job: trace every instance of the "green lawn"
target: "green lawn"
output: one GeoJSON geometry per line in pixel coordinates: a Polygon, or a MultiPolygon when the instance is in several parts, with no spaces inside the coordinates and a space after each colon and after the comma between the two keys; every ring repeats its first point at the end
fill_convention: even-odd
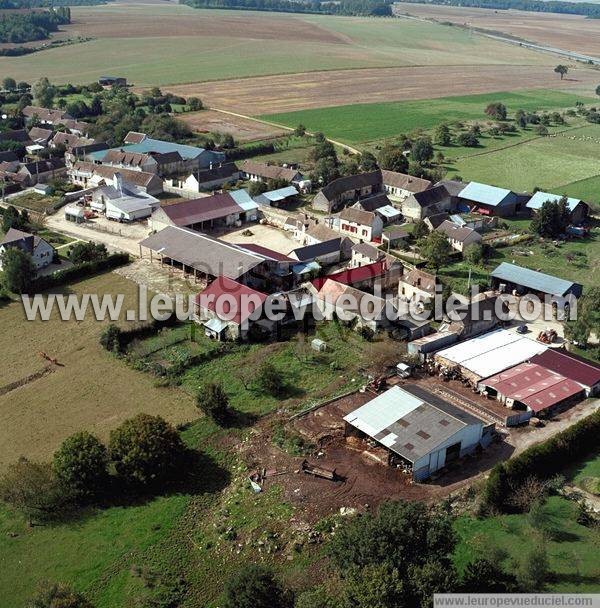
{"type": "MultiPolygon", "coordinates": [[[[576,521],[576,504],[561,497],[553,496],[548,499],[544,508],[544,517],[547,534],[546,546],[551,570],[555,573],[555,579],[548,584],[548,592],[600,592],[600,585],[597,546],[597,530],[579,525],[576,521]]],[[[531,526],[526,515],[503,515],[484,519],[476,519],[470,516],[462,516],[456,521],[455,529],[460,540],[455,555],[455,564],[461,571],[473,558],[490,556],[490,549],[505,551],[508,556],[503,564],[506,569],[513,570],[512,562],[522,559],[527,548],[530,548],[540,533],[531,526]]]]}
{"type": "Polygon", "coordinates": [[[600,496],[600,453],[593,456],[575,468],[571,476],[575,485],[589,492],[600,496]]]}
{"type": "Polygon", "coordinates": [[[430,129],[443,122],[485,119],[484,110],[488,103],[498,101],[504,102],[511,114],[520,109],[528,111],[557,109],[573,107],[576,101],[592,102],[593,100],[563,92],[535,90],[537,91],[507,92],[462,96],[444,97],[438,99],[350,105],[262,116],[261,118],[292,127],[302,123],[311,131],[321,131],[331,138],[348,143],[358,143],[390,138],[417,128],[430,129]]]}

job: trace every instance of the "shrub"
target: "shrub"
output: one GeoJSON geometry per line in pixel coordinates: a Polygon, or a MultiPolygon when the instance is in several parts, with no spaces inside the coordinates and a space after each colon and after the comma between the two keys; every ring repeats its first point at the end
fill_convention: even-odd
{"type": "Polygon", "coordinates": [[[111,323],[102,330],[100,337],[100,343],[107,351],[118,353],[121,349],[121,331],[119,327],[111,323]]]}
{"type": "Polygon", "coordinates": [[[197,407],[205,414],[213,419],[218,425],[225,426],[231,422],[233,418],[233,413],[230,407],[229,400],[227,395],[221,384],[215,382],[211,382],[198,391],[196,398],[197,407]]]}
{"type": "Polygon", "coordinates": [[[107,258],[108,253],[105,245],[101,243],[85,242],[76,242],[71,248],[69,258],[72,263],[77,265],[86,262],[92,262],[97,260],[107,258]]]}
{"type": "Polygon", "coordinates": [[[160,417],[146,414],[140,414],[125,422],[110,434],[109,451],[118,475],[129,482],[149,486],[165,482],[180,475],[186,451],[182,441],[175,428],[160,417]]]}
{"type": "Polygon", "coordinates": [[[3,287],[9,291],[16,293],[24,293],[28,291],[34,281],[36,270],[31,255],[24,251],[15,247],[10,247],[1,254],[3,267],[2,280],[3,287]]]}
{"type": "Polygon", "coordinates": [[[263,566],[255,565],[249,565],[238,571],[225,585],[225,595],[224,608],[287,608],[292,606],[289,596],[275,579],[271,571],[263,566]]]}
{"type": "Polygon", "coordinates": [[[43,583],[34,597],[26,603],[26,608],[93,608],[92,604],[81,594],[73,590],[67,585],[60,583],[43,583]]]}
{"type": "Polygon", "coordinates": [[[279,396],[284,392],[285,384],[281,374],[274,366],[274,365],[268,362],[264,362],[258,370],[257,381],[262,391],[273,396],[279,396]]]}
{"type": "Polygon", "coordinates": [[[99,494],[105,486],[108,476],[108,457],[106,448],[96,437],[86,431],[82,431],[68,437],[54,454],[52,466],[55,477],[78,501],[85,501],[99,494]]]}

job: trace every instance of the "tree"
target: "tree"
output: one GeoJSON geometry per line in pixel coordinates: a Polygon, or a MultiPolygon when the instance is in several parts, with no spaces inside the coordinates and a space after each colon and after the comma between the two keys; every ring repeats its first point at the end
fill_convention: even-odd
{"type": "Polygon", "coordinates": [[[10,91],[10,92],[14,91],[17,87],[17,84],[14,78],[9,77],[5,77],[2,81],[2,86],[5,91],[10,91]]]}
{"type": "Polygon", "coordinates": [[[9,247],[1,254],[2,258],[2,285],[9,291],[16,293],[26,293],[30,287],[36,275],[36,269],[31,254],[16,247],[9,247]]]}
{"type": "Polygon", "coordinates": [[[75,265],[87,262],[96,261],[96,260],[105,258],[109,255],[106,247],[103,243],[85,242],[76,242],[71,248],[69,256],[70,261],[75,265]]]}
{"type": "Polygon", "coordinates": [[[365,566],[364,568],[353,568],[347,574],[345,579],[344,592],[342,604],[343,608],[394,608],[405,605],[406,591],[404,581],[396,568],[391,568],[386,564],[365,566]]]}
{"type": "Polygon", "coordinates": [[[27,602],[26,608],[93,608],[93,605],[81,594],[75,591],[67,585],[60,583],[43,583],[34,597],[27,602]]]}
{"type": "Polygon", "coordinates": [[[442,146],[449,146],[451,143],[451,133],[449,127],[443,123],[438,125],[435,131],[434,138],[435,143],[442,146]]]}
{"type": "Polygon", "coordinates": [[[303,137],[306,133],[306,129],[305,125],[301,124],[298,124],[294,130],[294,135],[298,137],[303,137]]]}
{"type": "Polygon", "coordinates": [[[513,593],[517,591],[517,581],[515,575],[505,573],[498,564],[491,561],[485,558],[481,558],[469,563],[466,567],[461,580],[461,590],[466,593],[513,593]]]}
{"type": "Polygon", "coordinates": [[[379,154],[378,160],[378,164],[381,169],[403,173],[407,172],[408,166],[408,160],[400,146],[387,145],[382,148],[379,154]]]}
{"type": "Polygon", "coordinates": [[[480,144],[477,135],[471,131],[467,132],[463,132],[458,135],[457,140],[458,145],[465,147],[476,147],[480,144]]]}
{"type": "Polygon", "coordinates": [[[566,196],[562,197],[559,202],[551,200],[545,201],[542,206],[535,214],[530,225],[530,230],[542,237],[555,238],[564,233],[570,222],[570,215],[566,196]]]}
{"type": "Polygon", "coordinates": [[[366,151],[361,154],[360,159],[360,165],[361,169],[365,172],[369,172],[377,170],[378,166],[376,157],[370,152],[366,151]]]}
{"type": "Polygon", "coordinates": [[[263,566],[252,564],[241,569],[226,582],[224,592],[225,596],[224,608],[291,608],[292,603],[289,595],[276,580],[270,570],[263,566]]]}
{"type": "Polygon", "coordinates": [[[340,177],[340,174],[338,164],[335,159],[330,157],[328,158],[321,158],[316,162],[310,175],[311,177],[311,181],[315,184],[327,185],[329,183],[340,177]]]}
{"type": "Polygon", "coordinates": [[[104,328],[100,336],[100,344],[108,351],[116,353],[120,351],[121,347],[121,329],[116,325],[112,323],[104,328]]]}
{"type": "Polygon", "coordinates": [[[105,446],[93,435],[86,431],[81,431],[65,439],[58,450],[54,454],[52,466],[54,474],[59,483],[69,490],[74,497],[81,501],[87,500],[97,495],[104,489],[108,476],[108,455],[105,446]]]}
{"type": "Polygon", "coordinates": [[[258,370],[257,381],[262,391],[276,397],[281,395],[285,388],[285,384],[283,380],[281,372],[278,371],[272,363],[266,361],[261,364],[258,370]]]}
{"type": "Polygon", "coordinates": [[[203,103],[200,98],[196,97],[192,97],[188,98],[187,103],[189,110],[194,111],[198,111],[203,109],[203,103]]]}
{"type": "Polygon", "coordinates": [[[20,214],[18,210],[10,204],[4,211],[2,218],[2,229],[5,233],[12,228],[20,230],[27,228],[27,222],[28,216],[25,210],[20,214]]]}
{"type": "Polygon", "coordinates": [[[554,68],[554,72],[560,74],[560,77],[562,81],[564,77],[567,73],[568,73],[569,67],[564,65],[560,64],[554,68]]]}
{"type": "Polygon", "coordinates": [[[412,160],[421,163],[428,163],[433,157],[434,151],[430,138],[423,137],[416,140],[412,146],[411,155],[412,160]]]}
{"type": "Polygon", "coordinates": [[[487,105],[485,110],[485,114],[491,118],[497,120],[506,120],[507,116],[507,108],[503,103],[499,102],[493,102],[487,105]]]}
{"type": "Polygon", "coordinates": [[[56,93],[56,89],[50,82],[47,77],[42,77],[33,85],[32,90],[35,101],[40,106],[46,108],[51,108],[56,93]]]}
{"type": "Polygon", "coordinates": [[[412,234],[413,238],[417,241],[425,237],[429,234],[429,229],[427,225],[423,220],[419,220],[415,225],[412,234]]]}
{"type": "Polygon", "coordinates": [[[472,243],[465,248],[463,252],[463,257],[466,262],[473,266],[479,265],[483,260],[484,255],[483,252],[483,246],[479,243],[472,243]]]}
{"type": "Polygon", "coordinates": [[[549,576],[550,572],[548,556],[546,548],[543,543],[537,542],[527,550],[526,548],[522,558],[518,563],[516,574],[519,587],[526,590],[530,593],[542,591],[549,576]]]}
{"type": "Polygon", "coordinates": [[[229,399],[221,383],[211,382],[198,391],[196,398],[197,407],[205,414],[212,418],[218,425],[225,426],[231,422],[233,418],[233,413],[230,406],[229,399]]]}
{"type": "Polygon", "coordinates": [[[548,131],[547,127],[541,124],[540,124],[536,126],[534,130],[537,135],[540,136],[546,136],[548,135],[548,131]]]}
{"type": "Polygon", "coordinates": [[[148,486],[161,484],[171,480],[181,474],[181,470],[186,452],[184,445],[176,429],[159,416],[153,416],[142,413],[126,421],[110,434],[109,449],[110,457],[114,462],[117,473],[128,482],[148,486]]]}
{"type": "Polygon", "coordinates": [[[268,190],[267,183],[260,181],[251,181],[248,187],[248,193],[253,197],[260,195],[268,190]]]}
{"type": "Polygon", "coordinates": [[[9,465],[5,473],[0,480],[0,500],[24,514],[28,518],[29,523],[49,521],[61,516],[69,504],[70,497],[57,481],[53,474],[51,465],[47,463],[39,463],[30,461],[25,458],[20,458],[16,463],[9,465]]]}
{"type": "Polygon", "coordinates": [[[420,240],[417,244],[419,248],[419,252],[427,261],[427,266],[437,271],[448,263],[452,250],[451,246],[445,235],[437,231],[432,231],[428,236],[420,240]]]}

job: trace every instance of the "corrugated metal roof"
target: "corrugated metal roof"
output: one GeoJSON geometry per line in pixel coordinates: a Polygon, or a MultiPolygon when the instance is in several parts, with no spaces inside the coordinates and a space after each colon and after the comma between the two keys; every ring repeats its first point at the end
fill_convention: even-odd
{"type": "Polygon", "coordinates": [[[377,208],[375,212],[379,213],[387,218],[393,218],[398,217],[402,214],[399,210],[390,205],[384,205],[384,206],[377,208]]]}
{"type": "Polygon", "coordinates": [[[258,209],[258,205],[252,198],[247,191],[243,189],[238,189],[240,190],[230,191],[229,194],[233,199],[244,211],[248,211],[258,209]]]}
{"type": "Polygon", "coordinates": [[[271,191],[266,192],[261,195],[270,201],[277,202],[289,197],[295,196],[299,194],[298,190],[293,186],[289,186],[287,187],[281,188],[271,191]]]}
{"type": "Polygon", "coordinates": [[[552,349],[547,350],[531,359],[531,363],[536,363],[563,375],[568,378],[577,382],[583,386],[591,388],[600,383],[600,366],[590,361],[584,360],[572,354],[562,350],[552,349]]]}
{"type": "MultiPolygon", "coordinates": [[[[528,202],[526,206],[532,209],[540,209],[546,201],[551,201],[557,203],[562,199],[562,196],[546,192],[538,191],[533,196],[528,202]]],[[[574,211],[575,207],[582,201],[580,199],[572,198],[567,198],[567,205],[570,211],[574,211]]]]}
{"type": "Polygon", "coordinates": [[[505,262],[503,262],[489,275],[499,280],[522,286],[532,290],[559,297],[566,294],[575,287],[576,295],[580,292],[582,285],[550,275],[505,262]]]}
{"type": "Polygon", "coordinates": [[[501,329],[500,329],[481,335],[443,350],[438,353],[439,356],[459,364],[472,358],[488,352],[520,339],[520,335],[501,329]]]}
{"type": "Polygon", "coordinates": [[[459,197],[468,200],[491,206],[496,206],[500,205],[513,193],[509,190],[476,182],[471,182],[459,192],[459,197]]]}

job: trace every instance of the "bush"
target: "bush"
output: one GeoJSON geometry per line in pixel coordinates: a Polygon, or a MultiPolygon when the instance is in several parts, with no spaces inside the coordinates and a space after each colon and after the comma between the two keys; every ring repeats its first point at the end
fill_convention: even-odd
{"type": "Polygon", "coordinates": [[[104,489],[108,476],[108,457],[106,448],[97,438],[86,431],[82,431],[68,437],[54,454],[52,466],[54,475],[60,484],[64,487],[79,501],[86,501],[98,495],[104,489]]]}
{"type": "Polygon", "coordinates": [[[291,608],[292,603],[288,595],[274,577],[271,571],[263,566],[255,565],[249,565],[238,571],[225,585],[225,595],[224,608],[291,608]]]}
{"type": "Polygon", "coordinates": [[[197,407],[205,414],[213,419],[218,425],[225,426],[231,422],[233,418],[233,412],[230,407],[229,400],[227,395],[221,384],[215,382],[211,382],[198,391],[196,398],[197,407]]]}
{"type": "Polygon", "coordinates": [[[258,370],[257,381],[262,391],[276,397],[281,395],[285,389],[285,385],[281,374],[270,362],[264,362],[258,370]]]}
{"type": "Polygon", "coordinates": [[[31,255],[25,251],[15,247],[10,247],[1,254],[3,267],[2,278],[2,284],[5,289],[11,292],[18,293],[24,293],[28,291],[33,283],[36,272],[35,266],[31,255]]]}
{"type": "Polygon", "coordinates": [[[92,604],[81,594],[73,590],[67,585],[59,583],[42,583],[39,590],[33,598],[27,602],[26,608],[93,608],[92,604]]]}
{"type": "Polygon", "coordinates": [[[146,414],[140,414],[125,422],[110,434],[109,450],[111,459],[115,462],[116,473],[128,482],[148,486],[164,483],[180,475],[186,451],[182,441],[176,429],[159,416],[153,416],[146,414]]]}
{"type": "Polygon", "coordinates": [[[107,350],[111,352],[117,353],[121,351],[121,331],[119,327],[111,323],[102,330],[100,337],[100,344],[107,350]]]}
{"type": "Polygon", "coordinates": [[[92,262],[97,260],[106,258],[108,254],[106,247],[103,243],[83,242],[77,242],[71,247],[69,257],[70,261],[75,265],[87,262],[92,262]]]}

